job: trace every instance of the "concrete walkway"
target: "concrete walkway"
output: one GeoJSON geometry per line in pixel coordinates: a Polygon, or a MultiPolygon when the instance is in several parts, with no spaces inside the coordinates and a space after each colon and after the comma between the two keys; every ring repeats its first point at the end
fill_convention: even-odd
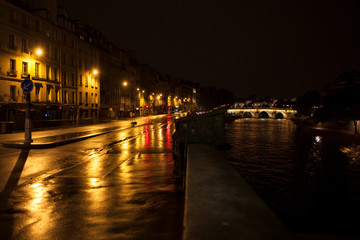
{"type": "Polygon", "coordinates": [[[291,234],[274,214],[260,198],[230,165],[226,164],[221,155],[215,148],[209,145],[201,144],[191,144],[188,146],[187,177],[185,203],[184,225],[185,229],[183,236],[183,240],[194,240],[231,239],[236,240],[240,239],[245,240],[274,240],[293,239],[291,234]]]}
{"type": "MultiPolygon", "coordinates": [[[[56,140],[59,135],[63,136],[63,142],[71,139],[71,134],[86,133],[78,137],[84,137],[89,133],[103,135],[50,149],[14,149],[0,147],[0,225],[1,239],[124,239],[128,240],[143,239],[153,240],[182,239],[183,193],[177,190],[177,182],[172,173],[174,164],[172,157],[172,135],[174,128],[173,119],[165,116],[152,116],[137,119],[137,127],[132,127],[131,119],[111,123],[41,131],[35,131],[33,135],[35,144],[44,139],[44,146],[56,140]],[[102,134],[110,129],[116,129],[107,134],[102,134]]],[[[21,141],[24,135],[20,133],[0,135],[1,142],[21,141]]]]}
{"type": "MultiPolygon", "coordinates": [[[[82,126],[68,126],[56,128],[45,130],[40,130],[36,129],[32,131],[32,137],[33,143],[29,146],[24,145],[24,132],[13,133],[7,134],[0,134],[0,142],[4,147],[19,148],[30,148],[34,149],[39,148],[49,148],[58,146],[78,141],[97,136],[113,131],[125,129],[133,127],[131,123],[134,120],[131,119],[112,121],[106,123],[102,123],[82,126]]],[[[137,126],[142,125],[147,123],[151,123],[148,117],[139,117],[135,120],[137,121],[137,126]]]]}

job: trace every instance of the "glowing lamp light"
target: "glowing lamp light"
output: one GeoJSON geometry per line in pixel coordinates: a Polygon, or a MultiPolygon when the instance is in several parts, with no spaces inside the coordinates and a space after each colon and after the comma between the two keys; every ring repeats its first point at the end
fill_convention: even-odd
{"type": "Polygon", "coordinates": [[[127,82],[124,82],[123,85],[126,86],[127,86],[127,82]]]}
{"type": "Polygon", "coordinates": [[[40,55],[38,56],[42,55],[43,52],[42,49],[36,49],[35,53],[37,54],[35,55],[40,55]]]}
{"type": "Polygon", "coordinates": [[[98,70],[96,68],[94,71],[93,69],[93,74],[96,75],[98,74],[98,70]]]}

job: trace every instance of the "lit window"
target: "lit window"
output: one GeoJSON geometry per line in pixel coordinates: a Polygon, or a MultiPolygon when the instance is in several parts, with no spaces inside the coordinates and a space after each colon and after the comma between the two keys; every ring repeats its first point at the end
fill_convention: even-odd
{"type": "Polygon", "coordinates": [[[26,62],[22,62],[22,74],[23,76],[27,76],[28,74],[28,63],[26,62]]]}
{"type": "Polygon", "coordinates": [[[39,77],[40,75],[40,63],[35,63],[35,77],[39,77]]]}
{"type": "Polygon", "coordinates": [[[52,86],[51,85],[47,85],[47,92],[46,101],[49,102],[51,101],[51,90],[52,86]]]}

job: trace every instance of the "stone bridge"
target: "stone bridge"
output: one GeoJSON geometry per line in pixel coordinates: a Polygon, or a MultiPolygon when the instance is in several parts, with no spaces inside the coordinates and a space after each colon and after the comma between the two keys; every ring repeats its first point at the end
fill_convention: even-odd
{"type": "Polygon", "coordinates": [[[282,119],[288,119],[292,117],[297,113],[296,110],[289,108],[231,108],[227,110],[227,114],[229,114],[237,116],[240,118],[263,118],[282,119]]]}

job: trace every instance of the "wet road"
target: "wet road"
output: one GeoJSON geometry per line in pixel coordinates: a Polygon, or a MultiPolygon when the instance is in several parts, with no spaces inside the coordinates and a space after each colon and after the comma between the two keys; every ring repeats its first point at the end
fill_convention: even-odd
{"type": "Polygon", "coordinates": [[[0,223],[1,239],[181,239],[183,206],[183,199],[182,192],[177,190],[177,183],[173,177],[172,140],[171,136],[174,131],[173,117],[146,118],[144,125],[110,133],[78,142],[50,149],[41,149],[25,150],[0,148],[1,189],[0,198],[0,223]]]}

